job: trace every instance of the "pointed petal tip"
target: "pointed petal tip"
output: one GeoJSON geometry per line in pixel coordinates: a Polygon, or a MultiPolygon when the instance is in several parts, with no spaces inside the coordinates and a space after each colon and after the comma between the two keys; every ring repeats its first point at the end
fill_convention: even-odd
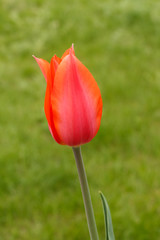
{"type": "Polygon", "coordinates": [[[40,59],[38,58],[34,55],[31,56],[37,61],[40,59]]]}
{"type": "Polygon", "coordinates": [[[73,42],[71,47],[74,52],[74,44],[73,42]]]}
{"type": "Polygon", "coordinates": [[[38,58],[33,55],[32,56],[36,61],[40,68],[44,76],[46,81],[47,81],[48,73],[50,69],[50,64],[45,60],[41,58],[38,58]]]}
{"type": "Polygon", "coordinates": [[[73,55],[75,55],[74,44],[73,42],[72,45],[70,49],[71,49],[73,55]]]}

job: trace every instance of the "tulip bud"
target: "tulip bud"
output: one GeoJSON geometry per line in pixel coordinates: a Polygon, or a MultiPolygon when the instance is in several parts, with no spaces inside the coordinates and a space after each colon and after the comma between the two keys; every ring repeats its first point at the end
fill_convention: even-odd
{"type": "Polygon", "coordinates": [[[75,55],[74,51],[73,46],[65,52],[61,58],[58,58],[55,54],[52,58],[50,64],[46,61],[42,59],[34,57],[36,60],[47,82],[47,86],[46,91],[44,108],[50,131],[54,139],[60,144],[72,146],[77,146],[88,142],[92,140],[97,133],[99,128],[102,114],[102,100],[100,91],[96,82],[92,75],[86,67],[79,61],[75,55]]]}

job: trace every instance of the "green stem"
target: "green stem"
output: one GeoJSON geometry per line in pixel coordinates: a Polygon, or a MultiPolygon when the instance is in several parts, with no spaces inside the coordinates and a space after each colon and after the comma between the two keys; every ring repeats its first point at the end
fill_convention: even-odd
{"type": "Polygon", "coordinates": [[[79,147],[72,147],[74,154],[78,171],[79,178],[80,182],[83,199],[85,208],[88,225],[90,236],[91,240],[97,240],[99,239],[98,234],[97,228],[94,215],[91,199],[88,183],[87,178],[85,171],[85,170],[81,153],[81,148],[79,147]]]}

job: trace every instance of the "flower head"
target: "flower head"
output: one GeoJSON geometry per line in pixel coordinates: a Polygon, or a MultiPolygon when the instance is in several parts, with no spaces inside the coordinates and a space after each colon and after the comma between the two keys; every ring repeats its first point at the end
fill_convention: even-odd
{"type": "Polygon", "coordinates": [[[70,49],[66,50],[62,57],[60,58],[55,55],[52,58],[50,63],[40,58],[34,57],[38,64],[47,82],[44,108],[50,131],[54,139],[60,144],[72,146],[77,146],[88,142],[92,140],[97,133],[99,128],[102,114],[102,100],[100,91],[96,82],[92,75],[89,71],[78,59],[75,55],[73,44],[70,49]]]}

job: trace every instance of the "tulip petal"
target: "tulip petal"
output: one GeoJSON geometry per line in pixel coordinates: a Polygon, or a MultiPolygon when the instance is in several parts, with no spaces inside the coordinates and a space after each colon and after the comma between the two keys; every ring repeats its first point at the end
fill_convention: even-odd
{"type": "Polygon", "coordinates": [[[102,112],[102,100],[101,96],[100,91],[97,84],[92,75],[86,67],[73,55],[72,50],[69,50],[70,53],[64,57],[57,70],[55,74],[54,85],[54,91],[51,98],[52,110],[54,118],[54,123],[56,131],[59,137],[63,143],[71,146],[75,146],[89,142],[96,134],[99,128],[102,112]]]}
{"type": "Polygon", "coordinates": [[[37,62],[44,76],[46,81],[47,81],[48,71],[50,70],[50,66],[49,62],[46,61],[46,60],[39,58],[38,58],[33,55],[34,58],[37,62]]]}
{"type": "Polygon", "coordinates": [[[53,138],[58,142],[58,143],[63,144],[63,143],[60,139],[57,133],[54,125],[52,109],[51,104],[51,95],[53,91],[53,85],[55,72],[58,66],[57,66],[61,59],[59,61],[55,55],[51,60],[50,71],[48,71],[47,80],[47,84],[45,98],[44,108],[46,117],[48,122],[49,129],[53,138]]]}

